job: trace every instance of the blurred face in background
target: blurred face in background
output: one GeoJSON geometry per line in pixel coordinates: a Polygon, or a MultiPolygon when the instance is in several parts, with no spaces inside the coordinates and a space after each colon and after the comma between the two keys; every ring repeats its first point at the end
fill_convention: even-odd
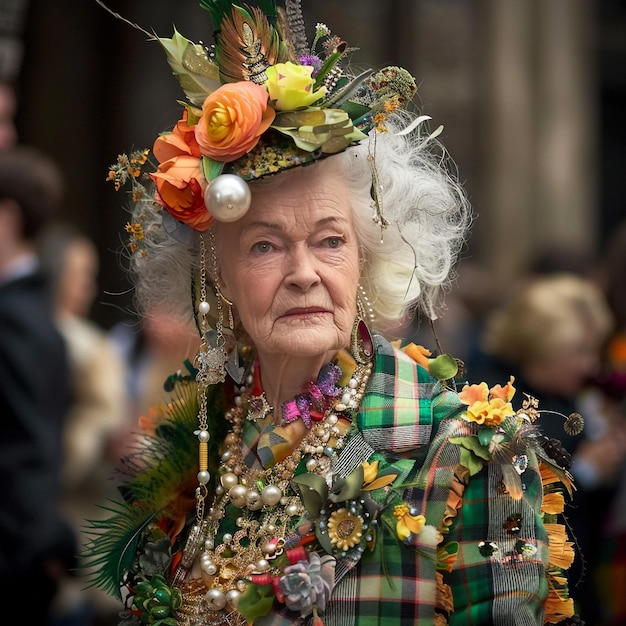
{"type": "Polygon", "coordinates": [[[585,324],[583,318],[571,320],[560,338],[551,340],[550,347],[542,357],[528,362],[523,369],[528,380],[538,388],[564,397],[577,395],[597,370],[600,364],[600,354],[602,337],[592,324],[585,324]]]}
{"type": "Polygon", "coordinates": [[[65,261],[62,275],[59,282],[58,303],[59,308],[62,313],[68,313],[77,317],[87,317],[97,293],[97,276],[99,268],[98,256],[96,248],[88,239],[76,239],[70,243],[65,252],[65,261]]]}

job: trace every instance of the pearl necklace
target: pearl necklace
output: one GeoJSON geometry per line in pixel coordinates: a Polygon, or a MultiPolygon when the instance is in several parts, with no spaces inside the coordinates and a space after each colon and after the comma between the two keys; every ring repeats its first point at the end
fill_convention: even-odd
{"type": "MultiPolygon", "coordinates": [[[[227,411],[226,418],[233,426],[224,440],[225,448],[221,458],[220,475],[213,503],[206,516],[202,516],[206,481],[201,469],[197,494],[198,521],[192,528],[174,582],[180,586],[184,601],[179,612],[182,626],[229,624],[245,624],[236,609],[237,601],[250,580],[262,578],[269,580],[281,572],[274,562],[278,557],[301,544],[303,537],[315,536],[314,524],[306,519],[304,506],[289,484],[304,457],[306,471],[326,476],[332,472],[332,459],[342,447],[352,416],[358,410],[372,370],[371,360],[357,365],[346,387],[326,399],[326,408],[321,420],[313,423],[297,447],[284,459],[267,468],[260,467],[248,468],[244,460],[242,436],[248,413],[256,409],[247,402],[253,397],[250,387],[241,388],[241,395],[235,398],[235,406],[227,411]],[[194,575],[188,583],[186,577],[195,561],[199,566],[199,578],[194,575]],[[233,526],[232,507],[238,511],[233,526]]],[[[207,438],[201,425],[198,435],[201,443],[207,438]]]]}

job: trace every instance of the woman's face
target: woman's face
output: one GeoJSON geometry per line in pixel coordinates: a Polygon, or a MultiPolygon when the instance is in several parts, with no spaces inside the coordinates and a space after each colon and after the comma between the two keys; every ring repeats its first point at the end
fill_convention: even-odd
{"type": "Polygon", "coordinates": [[[215,236],[222,291],[225,297],[233,303],[245,328],[260,352],[308,357],[319,355],[348,346],[356,311],[357,284],[360,276],[358,244],[353,219],[353,212],[345,186],[335,170],[325,167],[323,178],[317,164],[291,172],[275,184],[253,190],[251,208],[243,218],[234,222],[216,224],[215,236]]]}

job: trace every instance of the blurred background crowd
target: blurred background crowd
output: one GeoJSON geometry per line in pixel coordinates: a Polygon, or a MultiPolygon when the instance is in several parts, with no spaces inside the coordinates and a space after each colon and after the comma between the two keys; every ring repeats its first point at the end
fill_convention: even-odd
{"type": "MultiPolygon", "coordinates": [[[[470,194],[477,218],[444,313],[439,320],[410,319],[397,333],[436,352],[439,348],[464,361],[468,380],[504,384],[512,374],[519,393],[538,398],[544,436],[562,440],[578,489],[568,519],[583,555],[574,565],[572,585],[587,626],[616,626],[626,624],[626,214],[621,186],[626,158],[626,5],[620,0],[319,0],[302,2],[309,27],[321,20],[354,47],[354,62],[408,67],[418,79],[421,110],[444,128],[443,139],[470,194]],[[581,436],[564,434],[563,417],[577,411],[586,419],[581,436]]],[[[84,540],[82,521],[104,514],[99,506],[115,495],[114,464],[129,444],[138,417],[160,398],[165,378],[195,354],[198,340],[194,327],[158,313],[140,321],[133,312],[132,288],[124,270],[124,200],[106,180],[109,165],[123,152],[150,147],[154,137],[177,121],[179,91],[158,43],[107,13],[93,0],[7,0],[0,3],[0,411],[4,433],[0,445],[0,586],[15,599],[39,608],[40,623],[52,626],[116,626],[118,604],[94,589],[85,590],[75,556],[84,540]]],[[[213,39],[209,16],[203,22],[197,1],[110,0],[106,5],[145,29],[169,38],[175,27],[194,42],[213,39]]]]}

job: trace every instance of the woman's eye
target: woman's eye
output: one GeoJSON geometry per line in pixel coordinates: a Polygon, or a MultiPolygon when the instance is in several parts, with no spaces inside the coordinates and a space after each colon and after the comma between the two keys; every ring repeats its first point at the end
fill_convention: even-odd
{"type": "Polygon", "coordinates": [[[252,249],[257,252],[263,254],[267,253],[267,252],[271,251],[272,247],[270,243],[266,241],[262,241],[255,244],[252,249]]]}
{"type": "Polygon", "coordinates": [[[326,244],[329,248],[333,248],[334,249],[340,247],[342,242],[341,238],[336,236],[334,237],[328,237],[326,240],[326,244]]]}

